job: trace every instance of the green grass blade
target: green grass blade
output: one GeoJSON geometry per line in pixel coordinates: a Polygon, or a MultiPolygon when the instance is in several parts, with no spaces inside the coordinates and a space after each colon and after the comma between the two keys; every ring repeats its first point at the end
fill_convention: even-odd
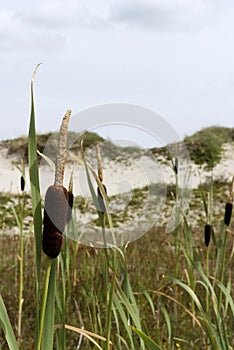
{"type": "MultiPolygon", "coordinates": [[[[117,287],[118,293],[119,298],[125,307],[132,321],[135,325],[137,329],[141,330],[141,321],[139,315],[139,310],[135,302],[133,304],[132,299],[130,295],[130,298],[127,296],[120,286],[120,285],[117,284],[117,287]]],[[[141,339],[141,349],[143,350],[145,349],[144,344],[141,339]]],[[[125,326],[126,328],[126,325],[125,326]]]]}
{"type": "Polygon", "coordinates": [[[59,289],[60,288],[56,288],[56,302],[58,306],[59,304],[58,310],[59,320],[61,320],[61,324],[62,326],[60,332],[60,337],[59,344],[57,344],[57,348],[65,350],[66,348],[66,336],[65,321],[66,307],[65,309],[66,297],[66,279],[65,275],[66,259],[66,255],[64,258],[60,253],[59,258],[59,264],[61,272],[61,293],[59,289]]]}
{"type": "Polygon", "coordinates": [[[18,345],[8,316],[6,308],[1,295],[0,296],[0,326],[2,327],[5,334],[5,337],[8,344],[10,350],[19,350],[18,345]]]}
{"type": "Polygon", "coordinates": [[[145,290],[144,289],[143,293],[145,296],[149,304],[153,315],[157,314],[156,313],[156,312],[153,300],[152,299],[148,292],[145,290]]]}
{"type": "Polygon", "coordinates": [[[37,154],[46,161],[53,171],[55,172],[55,163],[48,157],[44,154],[39,151],[40,150],[37,150],[37,154]]]}
{"type": "Polygon", "coordinates": [[[41,200],[39,180],[38,162],[37,151],[37,143],[36,136],[35,119],[34,98],[33,85],[34,81],[32,78],[31,87],[31,110],[29,130],[28,139],[28,153],[29,171],[31,191],[32,201],[33,220],[34,224],[34,230],[36,249],[37,272],[38,280],[40,273],[41,250],[42,234],[42,221],[41,204],[41,200]]]}
{"type": "Polygon", "coordinates": [[[40,279],[41,254],[42,234],[42,223],[41,202],[41,198],[39,180],[38,166],[37,147],[36,135],[35,120],[34,98],[33,85],[36,73],[39,66],[38,64],[31,80],[31,110],[29,130],[28,137],[28,156],[29,172],[31,192],[32,204],[32,208],[34,231],[34,235],[36,251],[36,313],[35,336],[35,348],[37,348],[39,333],[40,322],[39,317],[39,301],[40,279]]]}
{"type": "Polygon", "coordinates": [[[164,316],[165,321],[167,326],[168,338],[168,343],[172,342],[171,341],[172,333],[171,322],[170,317],[164,303],[161,300],[160,302],[161,310],[164,316]]]}
{"type": "Polygon", "coordinates": [[[118,338],[118,346],[116,343],[116,348],[121,349],[121,336],[120,327],[117,311],[113,306],[113,313],[116,329],[116,333],[118,334],[116,334],[118,338]]]}
{"type": "MultiPolygon", "coordinates": [[[[181,281],[177,279],[173,278],[170,278],[171,281],[178,285],[186,291],[194,301],[194,302],[201,314],[201,318],[200,319],[203,323],[204,329],[206,330],[206,334],[210,341],[213,347],[212,349],[221,348],[220,340],[218,336],[215,328],[213,324],[210,319],[210,314],[206,313],[198,297],[192,289],[187,285],[181,281]]],[[[205,279],[205,283],[207,283],[210,288],[211,294],[213,289],[208,279],[205,275],[201,269],[200,271],[205,279]]],[[[215,317],[217,311],[216,304],[217,300],[215,296],[216,295],[212,295],[213,305],[214,305],[215,317]]]]}
{"type": "Polygon", "coordinates": [[[42,340],[42,349],[52,350],[53,349],[54,329],[54,321],[55,299],[55,293],[56,271],[56,265],[57,261],[58,260],[54,259],[51,262],[51,268],[49,280],[48,291],[46,301],[46,307],[44,321],[43,333],[42,340]]]}
{"type": "Polygon", "coordinates": [[[134,341],[133,343],[132,331],[130,327],[129,328],[129,323],[125,312],[121,302],[120,301],[116,294],[114,296],[114,302],[116,309],[118,312],[121,318],[128,335],[130,341],[131,347],[132,350],[136,349],[135,348],[134,341]]]}
{"type": "Polygon", "coordinates": [[[162,350],[162,348],[157,344],[143,332],[136,328],[131,326],[131,328],[133,331],[134,332],[143,340],[146,345],[148,349],[153,350],[162,350]]]}

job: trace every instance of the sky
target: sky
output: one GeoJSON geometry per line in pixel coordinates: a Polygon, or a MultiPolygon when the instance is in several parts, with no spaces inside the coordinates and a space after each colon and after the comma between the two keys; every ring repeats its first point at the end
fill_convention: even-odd
{"type": "MultiPolygon", "coordinates": [[[[71,0],[43,0],[39,2],[11,0],[0,3],[0,82],[1,118],[0,139],[7,139],[28,134],[30,106],[30,81],[36,64],[42,62],[34,84],[37,132],[56,131],[66,110],[71,109],[75,114],[95,106],[113,103],[124,103],[137,105],[151,110],[163,117],[176,131],[182,138],[206,126],[217,125],[233,127],[234,99],[234,2],[230,0],[71,0]]],[[[122,132],[109,126],[101,131],[104,136],[120,138],[122,132]]],[[[95,125],[99,123],[98,116],[95,125]]]]}

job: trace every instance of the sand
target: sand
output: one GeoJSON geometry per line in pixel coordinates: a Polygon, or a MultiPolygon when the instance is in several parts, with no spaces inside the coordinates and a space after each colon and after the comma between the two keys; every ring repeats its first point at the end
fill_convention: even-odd
{"type": "MultiPolygon", "coordinates": [[[[143,153],[132,158],[126,159],[123,154],[123,159],[117,161],[104,159],[104,182],[107,186],[109,195],[113,195],[131,191],[135,188],[141,188],[149,185],[149,183],[161,183],[167,185],[174,183],[174,173],[169,165],[164,165],[165,161],[161,161],[157,160],[149,154],[143,154],[143,153]]],[[[21,173],[15,164],[21,160],[14,156],[7,156],[7,149],[1,145],[0,150],[0,192],[7,192],[16,194],[20,192],[20,179],[21,173]]],[[[213,176],[214,180],[226,181],[230,182],[234,173],[234,143],[232,144],[225,144],[223,147],[223,154],[221,162],[215,166],[213,170],[213,176]]],[[[70,176],[73,170],[74,191],[75,195],[80,194],[83,196],[89,196],[90,194],[86,180],[85,169],[77,163],[73,164],[69,163],[66,167],[64,185],[68,186],[70,176]]],[[[205,169],[194,164],[191,164],[192,173],[190,185],[195,188],[201,183],[209,181],[212,172],[205,169]]],[[[53,183],[54,179],[54,173],[48,165],[40,164],[40,180],[42,191],[43,195],[47,187],[53,183]]],[[[27,165],[25,168],[26,180],[26,191],[30,192],[29,183],[29,174],[27,165]]],[[[186,174],[187,168],[186,164],[180,173],[180,180],[186,174]]],[[[93,162],[95,165],[95,158],[93,162]]]]}

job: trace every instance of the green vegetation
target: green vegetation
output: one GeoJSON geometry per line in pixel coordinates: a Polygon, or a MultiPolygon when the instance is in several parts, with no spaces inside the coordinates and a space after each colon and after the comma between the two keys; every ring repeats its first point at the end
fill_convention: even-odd
{"type": "MultiPolygon", "coordinates": [[[[144,331],[155,340],[157,332],[160,332],[161,349],[176,349],[176,342],[182,348],[187,346],[191,349],[201,349],[205,347],[206,338],[201,329],[184,308],[186,308],[192,312],[192,300],[186,292],[175,285],[168,277],[174,277],[174,263],[175,259],[174,240],[172,235],[166,235],[164,227],[156,227],[137,241],[132,243],[124,250],[130,282],[136,298],[144,331]],[[171,330],[171,339],[168,338],[168,329],[165,320],[165,309],[168,314],[171,330]],[[174,298],[184,306],[176,305],[169,297],[174,298]],[[165,293],[166,297],[157,293],[165,293]],[[149,305],[147,294],[151,301],[149,305]]],[[[63,247],[61,255],[65,258],[67,249],[76,254],[75,262],[70,261],[66,293],[65,312],[67,323],[79,326],[97,333],[102,333],[102,328],[105,321],[105,296],[103,292],[104,278],[102,268],[105,251],[81,246],[76,251],[74,243],[69,240],[63,247]]],[[[15,297],[17,295],[18,283],[16,263],[19,241],[18,236],[8,237],[2,236],[0,244],[0,269],[1,281],[0,292],[6,304],[11,323],[14,324],[17,316],[17,305],[15,297]]],[[[34,312],[35,308],[34,301],[35,283],[34,258],[35,253],[33,237],[25,237],[24,278],[25,282],[22,327],[21,349],[31,348],[35,321],[34,312]]],[[[195,292],[202,304],[206,299],[206,291],[199,282],[199,273],[187,258],[192,252],[187,250],[187,230],[181,227],[178,236],[180,246],[179,255],[179,279],[190,286],[196,285],[195,292]],[[194,276],[194,281],[189,280],[194,276]]],[[[194,250],[196,264],[200,261],[205,262],[208,252],[204,244],[203,230],[204,220],[203,225],[194,227],[192,231],[193,235],[192,246],[194,250]]],[[[212,278],[218,263],[218,256],[221,252],[222,233],[216,225],[215,230],[217,245],[210,243],[209,254],[210,281],[215,282],[212,278]]],[[[228,235],[226,254],[227,260],[225,265],[227,274],[227,284],[232,292],[234,286],[231,280],[234,264],[231,254],[233,244],[231,235],[228,235]]],[[[79,336],[71,332],[67,332],[67,349],[74,349],[77,345],[79,336]]],[[[118,331],[116,323],[113,318],[112,341],[118,343],[118,331]]],[[[120,319],[119,324],[121,335],[127,341],[127,334],[120,319]]],[[[1,349],[7,349],[2,331],[0,331],[1,349]]],[[[82,349],[94,349],[88,341],[83,340],[82,349]]],[[[194,307],[194,316],[200,317],[200,311],[194,307]]],[[[58,275],[56,280],[59,286],[62,282],[62,276],[58,275]]],[[[227,326],[231,316],[229,312],[225,317],[227,326]]],[[[212,316],[212,299],[210,299],[210,311],[208,315],[212,316]]],[[[42,267],[44,273],[45,259],[43,255],[42,267]]],[[[124,280],[124,270],[120,275],[124,280]]],[[[209,349],[213,349],[210,345],[209,349]]]]}
{"type": "MultiPolygon", "coordinates": [[[[20,137],[13,140],[9,140],[3,141],[3,145],[5,145],[8,149],[8,154],[11,155],[18,155],[22,157],[26,162],[28,158],[28,138],[24,136],[20,137]]],[[[52,133],[49,133],[45,134],[39,134],[37,137],[37,149],[41,152],[43,152],[45,146],[50,137],[51,137],[52,133]]]]}
{"type": "MultiPolygon", "coordinates": [[[[219,163],[222,157],[222,153],[223,149],[222,146],[226,143],[230,143],[234,142],[234,128],[223,127],[219,126],[211,126],[203,129],[197,132],[190,136],[186,136],[183,141],[189,153],[191,160],[196,164],[201,166],[204,165],[205,170],[211,170],[215,165],[219,163]]],[[[168,147],[174,149],[172,144],[167,147],[153,148],[151,151],[157,156],[163,157],[161,161],[163,164],[167,164],[171,160],[171,156],[168,147]]]]}
{"type": "MultiPolygon", "coordinates": [[[[115,145],[110,141],[106,141],[100,136],[94,132],[90,132],[86,131],[86,132],[80,134],[73,132],[68,132],[68,138],[69,144],[68,146],[71,151],[76,152],[81,150],[81,140],[84,149],[92,147],[97,143],[102,143],[101,147],[103,156],[107,156],[110,160],[114,160],[118,157],[124,152],[130,155],[135,152],[139,152],[139,148],[131,146],[127,146],[123,147],[115,145]]],[[[2,145],[8,149],[8,155],[14,155],[23,158],[24,162],[28,164],[28,138],[24,136],[11,140],[2,141],[2,145]]],[[[47,152],[49,151],[50,155],[56,153],[57,139],[58,133],[48,133],[44,134],[37,134],[37,150],[42,153],[47,145],[47,152]]],[[[121,161],[125,160],[121,156],[121,161]]]]}
{"type": "MultiPolygon", "coordinates": [[[[207,349],[227,349],[229,348],[209,344],[209,333],[214,334],[219,345],[219,337],[216,333],[217,321],[212,317],[221,316],[213,314],[224,308],[226,320],[222,330],[229,340],[232,327],[229,321],[233,316],[226,303],[232,303],[232,292],[234,286],[232,275],[234,264],[232,257],[233,244],[231,234],[227,235],[225,247],[223,243],[225,238],[225,229],[222,223],[225,205],[231,184],[216,182],[212,184],[206,184],[194,191],[191,206],[192,214],[197,213],[197,225],[188,226],[186,218],[179,228],[175,239],[174,234],[165,234],[165,225],[154,227],[145,236],[121,249],[125,257],[125,263],[118,257],[118,276],[117,283],[121,283],[122,288],[128,288],[125,280],[127,276],[134,296],[143,330],[136,333],[140,335],[144,333],[156,343],[161,350],[187,346],[192,349],[202,349],[206,343],[207,349]],[[212,193],[213,217],[212,223],[214,235],[208,248],[204,244],[204,226],[206,222],[206,213],[202,204],[202,190],[206,196],[212,193]],[[201,326],[206,317],[211,317],[209,328],[201,326]],[[221,303],[217,310],[213,310],[212,298],[217,299],[217,303],[221,303]],[[222,257],[226,257],[224,261],[224,275],[220,269],[222,257]],[[217,203],[221,204],[217,213],[214,209],[217,203]],[[177,273],[175,269],[175,261],[178,261],[177,273]]],[[[62,285],[66,284],[66,293],[64,303],[64,313],[67,323],[100,334],[104,334],[105,316],[105,294],[103,290],[106,282],[103,273],[103,263],[106,251],[85,247],[69,240],[63,246],[61,257],[63,263],[67,264],[67,279],[60,274],[56,277],[58,292],[60,296],[62,285]]],[[[0,292],[6,305],[11,324],[17,319],[18,310],[15,298],[18,292],[18,276],[17,259],[20,242],[19,236],[9,237],[2,235],[0,239],[0,273],[2,282],[0,292]]],[[[30,234],[23,237],[24,243],[24,284],[22,316],[22,333],[18,341],[21,349],[31,347],[34,332],[35,318],[35,274],[34,265],[35,250],[33,238],[30,234]]],[[[117,324],[114,315],[110,340],[115,344],[119,343],[119,334],[123,339],[116,349],[121,349],[124,343],[128,344],[129,335],[123,320],[119,319],[117,324]]],[[[141,199],[146,197],[146,189],[137,189],[134,193],[128,209],[136,213],[141,199]]],[[[67,330],[66,341],[66,349],[76,348],[80,336],[67,330]]],[[[87,204],[81,197],[76,197],[75,205],[81,213],[86,214],[87,204]]],[[[169,211],[172,198],[170,193],[177,190],[173,186],[168,191],[167,202],[169,211]]],[[[82,349],[93,349],[91,343],[83,338],[82,349]]],[[[0,335],[1,349],[7,349],[2,329],[0,335]]],[[[138,344],[137,336],[132,334],[136,350],[143,348],[138,344]]],[[[42,277],[45,273],[46,261],[45,256],[42,256],[42,277]]],[[[121,294],[121,304],[125,309],[127,301],[125,294],[121,294]]],[[[122,221],[118,214],[113,216],[114,225],[122,221]]],[[[2,206],[6,205],[10,199],[2,196],[2,206]]],[[[16,206],[16,214],[20,215],[20,206],[16,206]]],[[[130,324],[134,326],[136,322],[130,316],[130,324]]],[[[113,258],[114,252],[109,251],[109,259],[113,258]]],[[[126,349],[133,349],[130,341],[126,349]]],[[[234,228],[233,223],[229,232],[234,228]]],[[[117,196],[110,200],[117,200],[117,196]]],[[[101,348],[105,349],[101,341],[101,348]]],[[[30,203],[29,197],[26,203],[30,203]]],[[[123,293],[122,289],[117,293],[123,293]]]]}
{"type": "MultiPolygon", "coordinates": [[[[223,127],[219,126],[213,126],[202,129],[190,136],[185,137],[184,142],[189,152],[192,161],[196,164],[201,166],[204,165],[206,170],[211,170],[221,160],[223,148],[222,149],[223,144],[234,142],[234,128],[223,127]]],[[[80,151],[81,147],[81,140],[82,140],[84,148],[89,148],[95,146],[96,143],[101,143],[101,149],[103,157],[107,157],[111,160],[119,161],[123,162],[128,160],[120,155],[124,152],[129,155],[140,152],[139,148],[131,146],[127,146],[123,147],[115,145],[111,141],[105,140],[100,136],[94,132],[84,132],[82,135],[74,132],[69,132],[71,144],[69,146],[72,152],[80,151]]],[[[27,137],[21,137],[13,140],[7,140],[2,142],[8,149],[8,155],[20,155],[26,163],[28,150],[27,137]]],[[[48,141],[51,138],[49,147],[52,155],[56,152],[57,133],[49,133],[45,134],[37,134],[37,149],[42,153],[48,141]]],[[[157,156],[163,157],[161,161],[166,164],[171,160],[171,156],[168,147],[174,147],[170,145],[167,147],[154,148],[150,151],[157,156]]]]}
{"type": "MultiPolygon", "coordinates": [[[[163,224],[154,226],[139,240],[121,247],[107,246],[105,222],[111,228],[118,223],[118,215],[113,216],[99,212],[96,192],[92,185],[91,174],[93,175],[99,188],[106,208],[108,200],[101,184],[102,178],[97,176],[85,159],[85,152],[81,150],[82,158],[78,162],[83,162],[92,199],[92,210],[99,220],[105,249],[82,246],[77,242],[68,239],[65,234],[71,230],[78,237],[80,227],[75,215],[65,228],[64,241],[60,255],[54,260],[42,253],[42,205],[38,172],[38,162],[33,95],[33,83],[35,78],[36,70],[31,83],[32,104],[28,142],[28,155],[31,191],[30,198],[23,192],[15,198],[2,197],[0,202],[3,218],[7,216],[13,203],[12,216],[19,229],[20,235],[0,235],[0,349],[16,350],[20,349],[51,350],[79,349],[86,350],[96,349],[103,350],[165,350],[186,349],[229,350],[234,348],[234,298],[233,223],[225,225],[223,220],[225,203],[233,203],[233,180],[226,184],[211,181],[193,193],[192,204],[201,221],[191,224],[191,214],[184,213],[183,219],[171,233],[166,234],[167,214],[163,224]],[[208,223],[211,228],[211,240],[207,248],[204,241],[204,228],[208,223]],[[32,213],[33,235],[29,234],[26,222],[29,205],[32,213]],[[221,204],[219,210],[222,215],[217,218],[215,210],[217,202],[221,204]],[[26,228],[27,234],[22,234],[26,228]]],[[[133,211],[136,224],[138,209],[147,197],[147,188],[134,190],[124,215],[130,216],[129,210],[133,211]]],[[[174,168],[175,184],[168,188],[166,203],[169,208],[178,201],[178,173],[174,168]]],[[[88,205],[81,197],[76,197],[74,212],[80,211],[80,215],[87,215],[88,205]]],[[[156,187],[160,194],[165,190],[156,187]]],[[[5,220],[6,232],[9,222],[5,220]]]]}
{"type": "Polygon", "coordinates": [[[184,140],[189,152],[191,159],[198,165],[204,165],[209,171],[221,160],[222,154],[222,147],[224,143],[234,142],[234,128],[228,128],[216,126],[205,128],[191,136],[187,136],[184,140]]]}

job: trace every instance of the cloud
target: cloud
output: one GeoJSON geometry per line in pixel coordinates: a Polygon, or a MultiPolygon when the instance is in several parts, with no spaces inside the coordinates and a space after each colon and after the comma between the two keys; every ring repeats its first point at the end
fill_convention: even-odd
{"type": "Polygon", "coordinates": [[[198,29],[210,22],[215,9],[210,0],[197,0],[196,2],[191,0],[145,0],[125,0],[119,2],[112,6],[109,19],[115,23],[121,23],[127,25],[131,25],[145,29],[151,29],[163,31],[183,30],[191,30],[198,29]]]}
{"type": "Polygon", "coordinates": [[[45,1],[41,2],[38,6],[30,10],[18,11],[17,14],[17,18],[22,24],[36,28],[54,30],[59,30],[84,21],[85,15],[85,7],[79,2],[71,0],[67,1],[61,0],[57,0],[55,1],[45,1]]]}
{"type": "MultiPolygon", "coordinates": [[[[54,25],[50,27],[41,25],[36,26],[26,21],[27,14],[17,10],[13,11],[7,10],[0,10],[0,52],[7,54],[8,51],[26,52],[26,50],[31,51],[29,52],[36,51],[57,52],[64,46],[66,39],[63,31],[58,28],[54,25]]],[[[31,13],[28,13],[28,19],[31,15],[31,19],[33,19],[36,12],[32,11],[31,13]]]]}
{"type": "MultiPolygon", "coordinates": [[[[75,35],[77,29],[88,29],[92,30],[105,29],[117,29],[122,27],[133,27],[163,32],[182,31],[193,31],[202,28],[215,21],[216,8],[213,0],[111,0],[108,2],[101,0],[98,3],[93,0],[44,0],[38,3],[29,1],[23,10],[19,3],[15,0],[15,4],[11,6],[10,10],[0,10],[0,52],[15,51],[23,51],[28,50],[33,51],[60,52],[66,44],[68,38],[72,37],[74,41],[75,35]]],[[[227,6],[228,0],[223,0],[227,6]]]]}
{"type": "Polygon", "coordinates": [[[84,2],[73,0],[45,0],[37,4],[29,2],[23,9],[18,3],[15,3],[14,10],[0,10],[0,52],[15,51],[20,52],[27,50],[34,51],[59,52],[66,44],[67,38],[71,37],[75,37],[75,32],[77,28],[90,28],[94,29],[107,26],[107,22],[100,16],[93,12],[91,8],[87,7],[84,2]]]}

